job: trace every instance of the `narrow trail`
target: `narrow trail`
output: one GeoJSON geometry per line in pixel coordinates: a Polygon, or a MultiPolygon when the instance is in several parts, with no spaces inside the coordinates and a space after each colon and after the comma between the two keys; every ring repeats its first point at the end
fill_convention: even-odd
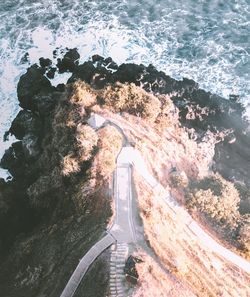
{"type": "Polygon", "coordinates": [[[94,245],[91,248],[84,256],[80,261],[68,282],[65,288],[60,296],[63,297],[69,297],[73,296],[81,281],[83,277],[89,268],[90,266],[94,261],[101,253],[115,242],[115,239],[109,234],[106,235],[106,236],[99,241],[94,245]]]}

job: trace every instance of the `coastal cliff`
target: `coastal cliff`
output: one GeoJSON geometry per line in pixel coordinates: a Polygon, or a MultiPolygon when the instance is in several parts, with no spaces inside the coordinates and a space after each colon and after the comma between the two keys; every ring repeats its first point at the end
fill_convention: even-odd
{"type": "MultiPolygon", "coordinates": [[[[18,83],[17,92],[21,109],[12,124],[8,132],[16,137],[17,141],[6,151],[1,161],[1,167],[8,170],[12,177],[9,181],[0,180],[0,219],[1,279],[0,290],[4,296],[59,296],[66,282],[80,259],[105,231],[113,215],[111,188],[115,159],[122,146],[122,137],[114,127],[103,127],[96,131],[87,123],[91,113],[96,112],[108,118],[112,118],[124,125],[134,146],[141,151],[154,175],[171,191],[181,205],[190,209],[194,217],[202,223],[209,224],[212,233],[245,257],[249,257],[249,215],[250,209],[248,149],[250,143],[249,122],[244,116],[244,108],[238,101],[225,99],[200,89],[197,83],[188,79],[178,81],[159,71],[152,65],[123,64],[119,66],[111,59],[95,55],[89,61],[79,64],[79,55],[76,49],[70,49],[54,66],[50,60],[41,58],[39,63],[29,67],[18,83]],[[51,83],[55,73],[72,72],[67,83],[54,87],[51,83]],[[200,201],[200,195],[207,196],[208,189],[212,200],[200,201]],[[216,205],[211,210],[211,201],[216,201],[216,205]]],[[[76,296],[84,292],[85,296],[104,296],[108,294],[109,260],[109,250],[100,256],[87,275],[76,296]]],[[[143,209],[141,217],[147,221],[146,210],[150,202],[139,202],[143,209]]],[[[136,191],[142,195],[143,184],[140,180],[136,191]]],[[[193,291],[201,297],[201,288],[193,291]]],[[[180,282],[187,282],[177,272],[180,282]]],[[[157,254],[156,244],[150,244],[157,254]]],[[[165,267],[175,273],[173,266],[165,267]]],[[[147,234],[149,242],[155,240],[147,234]]]]}

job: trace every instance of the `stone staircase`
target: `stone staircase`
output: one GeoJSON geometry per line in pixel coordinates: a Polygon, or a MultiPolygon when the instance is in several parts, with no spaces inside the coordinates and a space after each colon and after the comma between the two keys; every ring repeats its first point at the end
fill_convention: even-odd
{"type": "Polygon", "coordinates": [[[110,297],[125,297],[127,296],[126,292],[125,281],[125,273],[124,275],[125,262],[127,258],[128,254],[128,245],[125,243],[117,243],[112,246],[111,256],[110,267],[110,297]]]}

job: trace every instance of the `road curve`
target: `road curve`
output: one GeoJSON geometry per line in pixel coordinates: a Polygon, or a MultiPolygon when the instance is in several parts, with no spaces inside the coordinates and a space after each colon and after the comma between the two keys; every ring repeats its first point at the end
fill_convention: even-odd
{"type": "Polygon", "coordinates": [[[62,293],[59,297],[71,297],[73,296],[83,277],[89,268],[90,266],[94,261],[101,253],[115,242],[115,238],[108,233],[106,233],[108,234],[104,237],[93,246],[91,248],[84,256],[80,261],[78,265],[72,275],[62,293]]]}

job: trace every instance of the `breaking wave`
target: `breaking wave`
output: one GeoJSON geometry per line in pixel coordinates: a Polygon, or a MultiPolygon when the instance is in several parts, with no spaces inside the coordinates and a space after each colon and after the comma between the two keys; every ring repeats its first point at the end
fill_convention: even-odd
{"type": "MultiPolygon", "coordinates": [[[[244,103],[248,106],[250,92],[249,88],[250,50],[249,35],[250,13],[248,0],[231,1],[231,5],[225,1],[213,0],[189,0],[178,3],[168,0],[118,0],[114,2],[107,1],[77,0],[5,0],[0,5],[0,115],[0,138],[9,127],[11,121],[18,111],[18,106],[16,96],[16,86],[19,78],[30,63],[38,62],[39,57],[43,56],[53,59],[53,49],[58,48],[63,54],[63,49],[77,47],[83,61],[95,53],[106,57],[111,56],[117,63],[130,62],[149,64],[154,64],[157,68],[178,79],[185,77],[194,79],[205,89],[226,97],[231,93],[239,94],[244,103]],[[29,55],[27,61],[25,57],[27,51],[29,55]]],[[[0,157],[9,144],[0,140],[0,157]]]]}

